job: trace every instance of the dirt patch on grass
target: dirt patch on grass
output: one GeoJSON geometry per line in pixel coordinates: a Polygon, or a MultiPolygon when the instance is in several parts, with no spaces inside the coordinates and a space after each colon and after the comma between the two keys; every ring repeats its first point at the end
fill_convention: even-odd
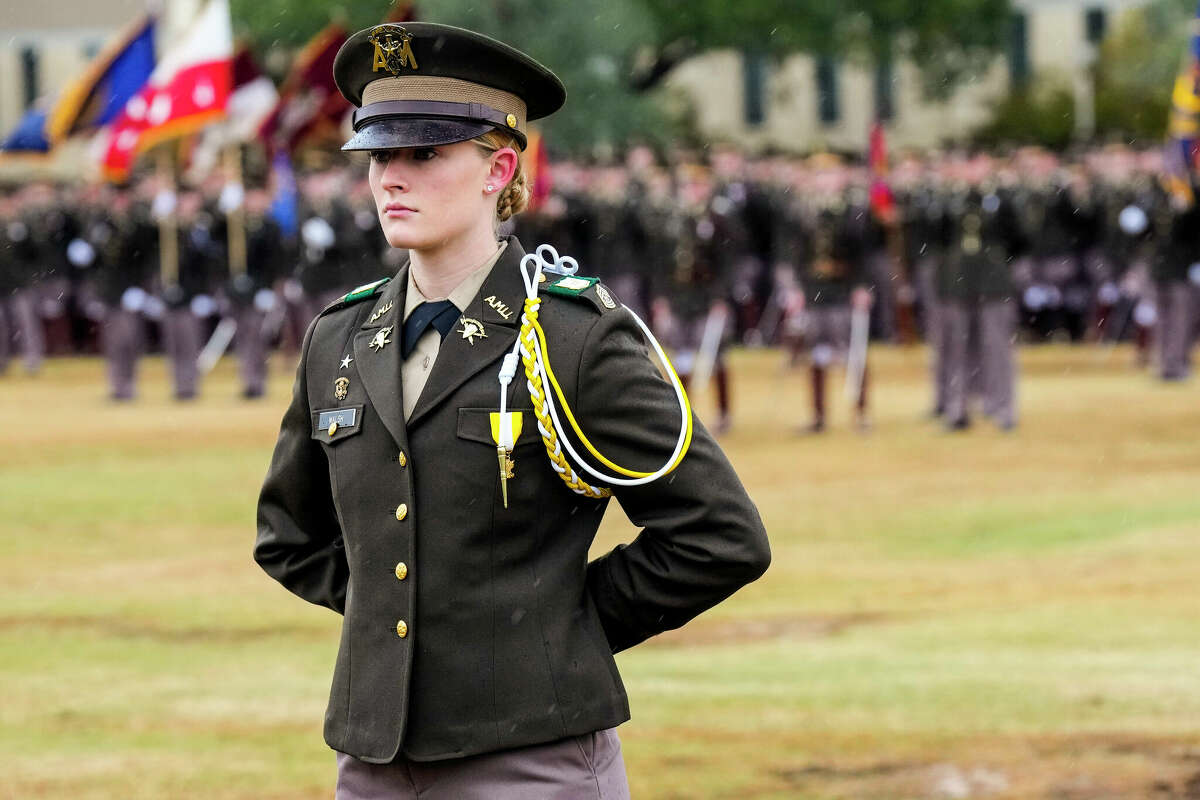
{"type": "Polygon", "coordinates": [[[827,760],[772,770],[772,777],[804,797],[872,800],[883,797],[940,798],[986,798],[996,800],[1200,800],[1200,741],[1140,736],[1120,733],[975,740],[953,747],[953,752],[926,759],[843,762],[827,760]]]}
{"type": "Polygon", "coordinates": [[[854,612],[854,613],[819,615],[801,615],[763,619],[741,619],[734,621],[709,620],[690,623],[681,629],[666,632],[651,639],[643,646],[684,647],[751,643],[779,639],[819,639],[838,635],[854,627],[883,624],[894,619],[897,615],[878,612],[854,612]]]}
{"type": "Polygon", "coordinates": [[[243,643],[278,637],[297,637],[313,639],[325,639],[329,633],[324,629],[298,625],[277,625],[246,628],[235,628],[200,626],[174,627],[152,620],[104,617],[45,615],[0,616],[0,632],[26,628],[56,631],[89,632],[102,636],[133,639],[146,639],[170,643],[243,643]]]}

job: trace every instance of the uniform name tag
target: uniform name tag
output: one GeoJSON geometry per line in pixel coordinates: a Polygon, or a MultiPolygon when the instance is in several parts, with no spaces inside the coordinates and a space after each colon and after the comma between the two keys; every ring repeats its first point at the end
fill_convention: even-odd
{"type": "Polygon", "coordinates": [[[342,409],[319,412],[318,425],[316,430],[328,430],[332,424],[336,424],[338,430],[356,425],[357,408],[349,408],[347,409],[342,409]]]}

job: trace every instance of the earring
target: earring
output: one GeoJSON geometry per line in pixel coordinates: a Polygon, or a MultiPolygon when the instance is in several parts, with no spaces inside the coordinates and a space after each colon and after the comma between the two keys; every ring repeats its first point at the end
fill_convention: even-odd
{"type": "Polygon", "coordinates": [[[486,186],[486,191],[489,192],[493,192],[494,190],[494,186],[490,184],[486,186]]]}

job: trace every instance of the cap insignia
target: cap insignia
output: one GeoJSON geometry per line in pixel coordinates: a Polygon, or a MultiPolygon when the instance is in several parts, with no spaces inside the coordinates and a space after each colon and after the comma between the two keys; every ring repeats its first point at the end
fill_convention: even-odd
{"type": "Polygon", "coordinates": [[[374,46],[373,65],[373,72],[385,69],[394,76],[398,76],[403,67],[409,67],[413,70],[419,70],[416,58],[411,46],[412,35],[402,26],[387,24],[377,26],[369,32],[367,39],[374,46]]]}

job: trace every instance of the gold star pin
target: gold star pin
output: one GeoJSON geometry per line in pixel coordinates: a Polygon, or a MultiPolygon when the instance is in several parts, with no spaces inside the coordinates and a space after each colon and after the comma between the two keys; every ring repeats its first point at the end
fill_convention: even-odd
{"type": "Polygon", "coordinates": [[[475,337],[484,338],[488,338],[482,325],[479,321],[469,318],[461,317],[460,324],[464,327],[457,332],[473,346],[475,337]]]}
{"type": "Polygon", "coordinates": [[[389,338],[394,326],[386,326],[379,329],[369,344],[369,347],[376,352],[380,351],[388,344],[392,342],[389,338]]]}

